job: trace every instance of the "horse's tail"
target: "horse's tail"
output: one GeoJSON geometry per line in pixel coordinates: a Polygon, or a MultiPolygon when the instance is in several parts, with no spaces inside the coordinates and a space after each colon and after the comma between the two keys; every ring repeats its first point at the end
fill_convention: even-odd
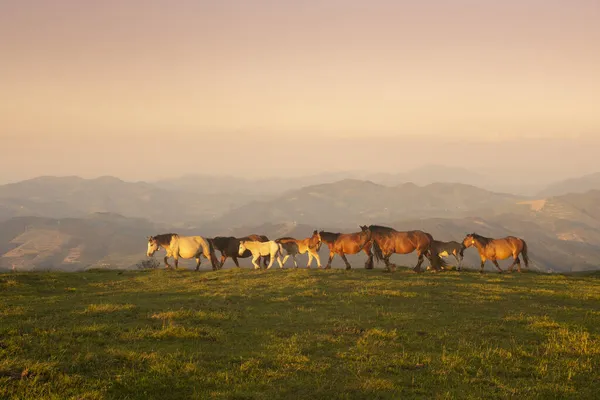
{"type": "Polygon", "coordinates": [[[523,245],[522,254],[525,265],[528,269],[529,265],[528,248],[528,247],[525,241],[523,239],[522,241],[523,245]]]}
{"type": "Polygon", "coordinates": [[[378,263],[384,259],[384,257],[381,248],[376,240],[373,239],[372,242],[372,251],[374,255],[376,260],[378,263]]]}
{"type": "Polygon", "coordinates": [[[213,270],[219,269],[223,266],[219,264],[221,263],[217,263],[217,258],[215,252],[215,248],[213,242],[213,240],[209,239],[207,239],[209,250],[210,259],[213,270]]]}

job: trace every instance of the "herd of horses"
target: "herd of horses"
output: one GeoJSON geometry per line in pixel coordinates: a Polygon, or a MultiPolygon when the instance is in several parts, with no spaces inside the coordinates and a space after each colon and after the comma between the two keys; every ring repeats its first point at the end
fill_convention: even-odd
{"type": "Polygon", "coordinates": [[[483,272],[485,261],[490,260],[502,274],[498,261],[512,257],[513,261],[508,270],[512,272],[515,265],[521,273],[521,257],[528,268],[529,262],[526,242],[522,239],[512,236],[499,239],[486,238],[475,233],[466,235],[462,243],[437,241],[428,233],[419,230],[407,231],[398,231],[392,228],[378,225],[360,226],[361,231],[353,233],[335,233],[315,230],[310,237],[303,239],[288,237],[271,240],[267,236],[255,234],[239,238],[222,236],[211,238],[205,238],[201,236],[181,236],[175,233],[160,234],[148,238],[147,256],[151,256],[162,247],[167,251],[164,260],[165,268],[172,268],[167,259],[173,257],[176,269],[180,258],[187,259],[196,258],[196,272],[200,267],[202,255],[210,261],[213,270],[221,269],[228,257],[239,267],[238,258],[252,257],[253,269],[260,269],[261,260],[268,270],[277,259],[279,267],[283,268],[287,260],[291,257],[296,268],[298,267],[296,255],[308,253],[307,269],[311,267],[312,259],[316,261],[318,268],[323,268],[318,252],[324,242],[329,248],[329,256],[325,269],[330,269],[333,258],[337,255],[343,260],[348,270],[352,268],[346,256],[364,252],[367,256],[365,268],[374,269],[374,259],[378,262],[383,261],[387,272],[394,272],[397,266],[389,261],[392,254],[407,254],[416,252],[418,257],[414,272],[422,272],[424,257],[429,260],[431,269],[438,271],[447,267],[446,257],[453,256],[458,263],[457,268],[460,272],[465,249],[474,247],[478,250],[481,261],[480,272],[483,272]],[[221,257],[218,261],[215,251],[221,252],[221,257]]]}

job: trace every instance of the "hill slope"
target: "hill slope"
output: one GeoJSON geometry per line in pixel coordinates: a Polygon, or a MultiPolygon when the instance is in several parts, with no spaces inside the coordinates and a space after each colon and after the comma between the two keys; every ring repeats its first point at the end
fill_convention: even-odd
{"type": "Polygon", "coordinates": [[[297,221],[318,227],[327,226],[355,226],[362,223],[383,223],[405,218],[426,217],[458,217],[472,215],[494,213],[514,204],[522,198],[516,196],[491,192],[468,185],[456,184],[433,184],[422,187],[410,183],[392,187],[379,185],[369,181],[351,180],[345,180],[332,183],[306,187],[289,192],[270,201],[254,202],[242,206],[216,219],[215,223],[224,226],[233,226],[255,225],[265,222],[275,223],[285,221],[297,221]]]}
{"type": "Polygon", "coordinates": [[[410,399],[415,398],[595,398],[600,390],[600,314],[592,311],[600,309],[600,281],[597,277],[525,274],[506,276],[470,273],[412,274],[407,272],[286,270],[253,272],[245,268],[212,272],[133,272],[37,273],[0,275],[0,288],[4,301],[0,303],[0,397],[26,399],[77,398],[93,399],[114,398],[222,398],[317,399],[350,398],[410,399]]]}

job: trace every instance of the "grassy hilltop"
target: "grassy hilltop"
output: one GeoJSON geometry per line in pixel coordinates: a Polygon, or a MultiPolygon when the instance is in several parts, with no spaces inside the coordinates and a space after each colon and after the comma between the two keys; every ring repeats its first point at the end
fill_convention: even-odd
{"type": "Polygon", "coordinates": [[[386,275],[379,270],[275,270],[254,272],[247,269],[232,269],[215,272],[169,271],[95,271],[76,273],[29,273],[0,275],[0,398],[15,399],[171,399],[234,399],[477,398],[595,398],[600,392],[600,275],[577,276],[526,274],[503,275],[457,272],[414,274],[404,271],[386,275]]]}

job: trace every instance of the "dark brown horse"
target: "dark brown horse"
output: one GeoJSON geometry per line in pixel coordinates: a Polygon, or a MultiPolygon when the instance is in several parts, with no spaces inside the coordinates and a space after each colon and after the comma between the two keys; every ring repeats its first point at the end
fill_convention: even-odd
{"type": "Polygon", "coordinates": [[[506,259],[512,256],[514,261],[509,268],[509,272],[512,272],[515,264],[517,265],[518,272],[521,272],[521,265],[519,255],[521,255],[527,268],[529,265],[528,250],[526,242],[522,239],[512,236],[499,239],[494,239],[481,236],[475,233],[466,236],[462,243],[463,247],[460,254],[463,254],[465,249],[473,246],[477,248],[481,259],[480,273],[482,274],[486,260],[491,260],[501,274],[503,272],[497,261],[506,259]]]}
{"type": "Polygon", "coordinates": [[[371,251],[371,231],[365,226],[361,226],[361,232],[358,232],[349,234],[333,233],[321,231],[320,234],[322,242],[328,246],[329,250],[329,256],[327,265],[324,269],[330,269],[333,258],[337,254],[343,259],[347,270],[351,270],[351,266],[345,255],[348,254],[356,254],[363,250],[367,254],[368,258],[365,264],[365,268],[369,269],[373,269],[373,255],[371,251]]]}
{"type": "Polygon", "coordinates": [[[448,257],[452,254],[457,261],[457,270],[460,271],[461,269],[463,258],[462,250],[463,248],[462,244],[455,241],[446,242],[434,240],[432,243],[430,248],[431,252],[436,253],[441,257],[448,257]]]}
{"type": "MultiPolygon", "coordinates": [[[[231,257],[237,267],[239,267],[238,258],[247,258],[252,256],[252,253],[248,250],[241,255],[238,254],[240,241],[244,240],[264,242],[270,241],[267,237],[263,235],[252,234],[241,238],[219,236],[209,240],[215,249],[221,252],[220,264],[219,268],[221,268],[228,257],[231,257]]],[[[269,257],[267,256],[263,258],[264,267],[268,265],[269,257]]]]}
{"type": "Polygon", "coordinates": [[[426,255],[429,258],[432,268],[438,271],[446,264],[438,253],[429,251],[433,241],[433,237],[428,233],[419,230],[402,232],[392,228],[375,225],[372,225],[368,228],[372,235],[373,252],[378,262],[382,260],[385,262],[387,272],[396,270],[396,265],[389,262],[389,260],[392,254],[408,254],[416,251],[418,256],[418,261],[416,265],[413,269],[416,272],[421,272],[421,266],[426,255]]]}

